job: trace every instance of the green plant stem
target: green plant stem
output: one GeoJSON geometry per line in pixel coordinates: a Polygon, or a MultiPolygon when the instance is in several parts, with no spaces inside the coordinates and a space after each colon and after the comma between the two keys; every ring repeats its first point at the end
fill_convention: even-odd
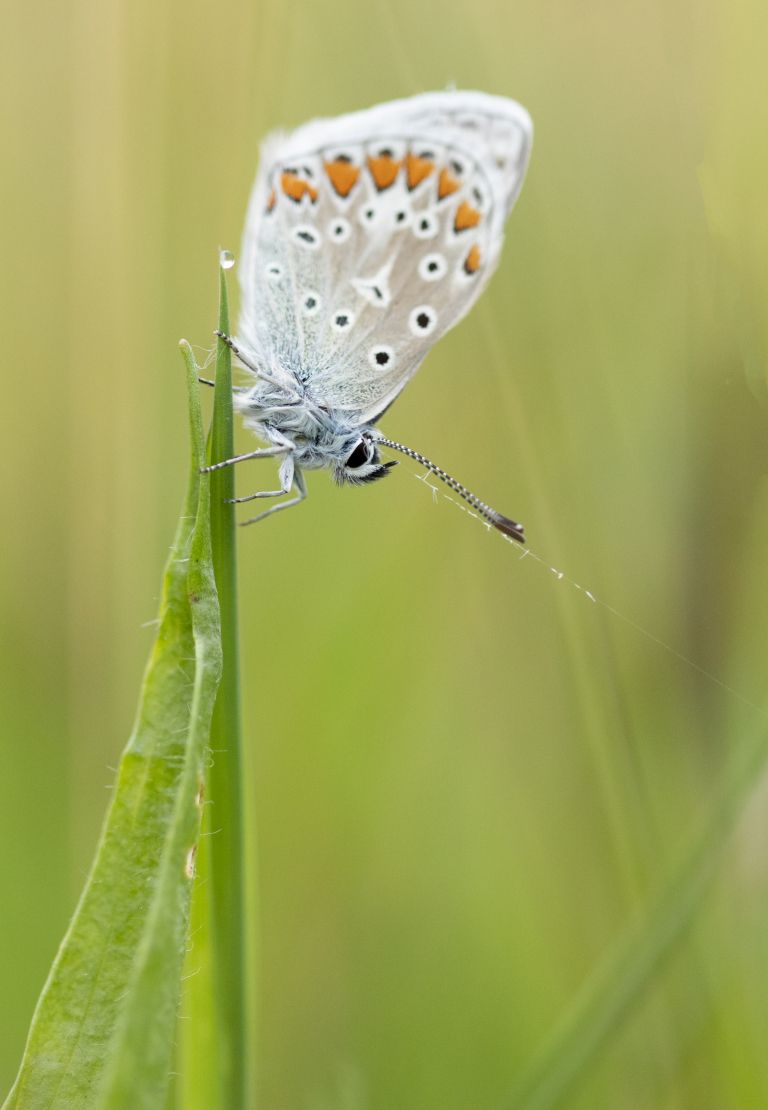
{"type": "MultiPolygon", "coordinates": [[[[209,1090],[201,1104],[226,1110],[240,1110],[248,1105],[247,989],[248,981],[245,926],[243,807],[236,554],[234,505],[225,503],[234,496],[234,467],[227,467],[211,473],[211,537],[214,572],[220,603],[223,659],[223,672],[213,715],[211,730],[212,765],[210,769],[205,854],[207,873],[207,924],[210,931],[208,959],[214,1021],[208,1067],[214,1070],[197,1092],[209,1090]]],[[[208,446],[208,461],[220,461],[234,455],[231,361],[230,349],[219,339],[217,349],[213,415],[208,446]]],[[[224,269],[220,271],[219,331],[229,333],[228,300],[224,269]]]]}

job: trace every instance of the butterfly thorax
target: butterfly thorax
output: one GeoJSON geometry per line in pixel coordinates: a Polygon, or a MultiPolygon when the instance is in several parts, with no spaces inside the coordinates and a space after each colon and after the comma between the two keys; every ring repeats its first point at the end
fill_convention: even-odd
{"type": "Polygon", "coordinates": [[[386,473],[386,467],[380,467],[373,428],[356,421],[349,415],[322,405],[314,399],[299,377],[291,376],[290,383],[259,381],[252,388],[237,395],[236,406],[243,415],[245,425],[268,444],[289,449],[297,469],[330,468],[337,481],[369,481],[386,473]]]}

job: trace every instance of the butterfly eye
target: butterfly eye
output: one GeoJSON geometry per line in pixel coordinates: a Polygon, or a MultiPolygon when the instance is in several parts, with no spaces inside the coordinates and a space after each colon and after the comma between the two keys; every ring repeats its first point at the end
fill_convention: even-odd
{"type": "Polygon", "coordinates": [[[360,440],[347,459],[345,464],[348,469],[357,469],[365,465],[371,461],[372,453],[369,444],[364,440],[360,440]]]}

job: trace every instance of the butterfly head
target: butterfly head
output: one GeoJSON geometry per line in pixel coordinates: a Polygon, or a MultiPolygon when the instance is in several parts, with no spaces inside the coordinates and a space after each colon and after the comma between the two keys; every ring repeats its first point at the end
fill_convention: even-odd
{"type": "Polygon", "coordinates": [[[384,477],[396,463],[392,461],[381,463],[376,441],[368,431],[357,433],[346,442],[340,456],[332,465],[333,476],[339,484],[365,484],[384,477]]]}

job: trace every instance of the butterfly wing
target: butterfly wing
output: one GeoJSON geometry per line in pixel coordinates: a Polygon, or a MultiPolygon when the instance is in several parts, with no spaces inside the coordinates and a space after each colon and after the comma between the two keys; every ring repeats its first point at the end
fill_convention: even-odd
{"type": "Polygon", "coordinates": [[[499,259],[505,221],[521,187],[531,149],[532,124],[524,109],[511,100],[479,93],[453,91],[418,96],[334,119],[313,121],[287,136],[272,136],[265,145],[247,219],[241,273],[243,300],[239,339],[264,360],[297,374],[318,403],[346,413],[352,422],[372,422],[388,407],[419,366],[432,344],[465,315],[487,282],[499,259]]]}

